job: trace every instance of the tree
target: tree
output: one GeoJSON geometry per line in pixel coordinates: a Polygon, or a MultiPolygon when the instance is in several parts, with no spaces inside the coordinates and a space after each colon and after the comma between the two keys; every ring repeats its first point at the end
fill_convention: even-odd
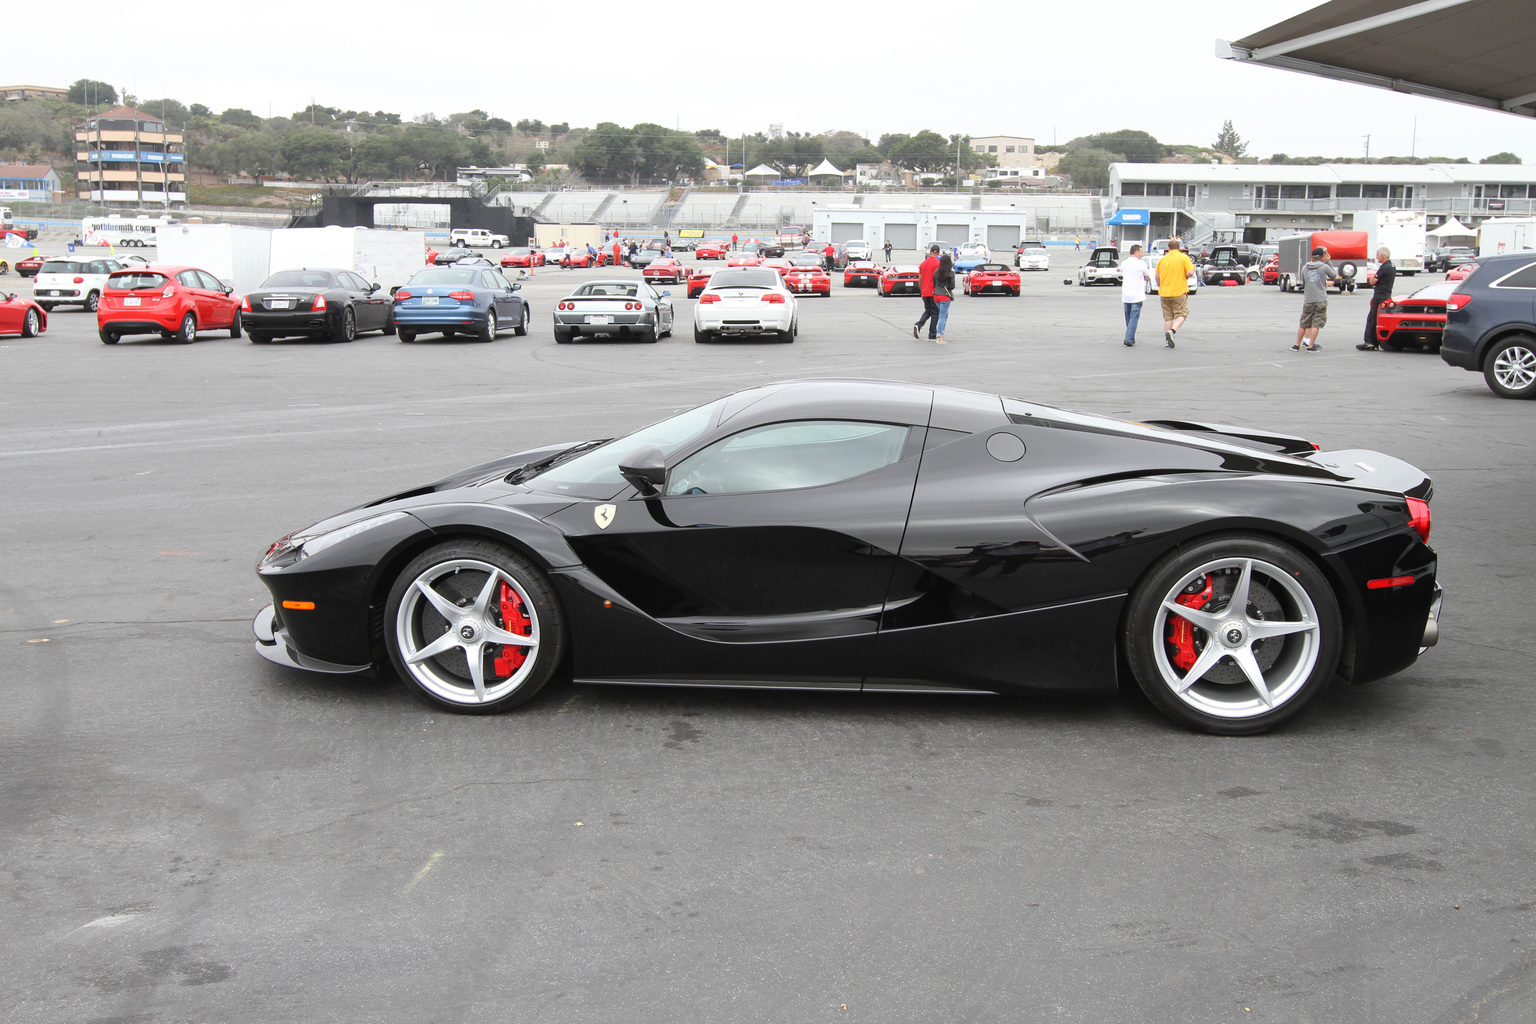
{"type": "Polygon", "coordinates": [[[551,124],[548,129],[551,135],[557,137],[567,134],[571,131],[569,124],[565,121],[557,124],[551,124]]]}
{"type": "Polygon", "coordinates": [[[148,113],[159,114],[165,122],[174,125],[184,125],[188,122],[190,115],[189,109],[176,100],[168,98],[147,100],[140,104],[140,109],[148,113]]]}
{"type": "Polygon", "coordinates": [[[219,122],[241,128],[250,128],[262,125],[262,119],[246,109],[236,108],[228,108],[219,115],[219,122]]]}
{"type": "Polygon", "coordinates": [[[345,163],[349,162],[349,148],[343,133],[306,125],[288,134],[282,141],[281,153],[286,169],[297,178],[319,178],[327,180],[339,175],[345,163]]]}
{"type": "Polygon", "coordinates": [[[503,118],[495,117],[484,119],[480,127],[482,131],[505,134],[511,132],[513,128],[512,124],[503,118]]]}
{"type": "Polygon", "coordinates": [[[994,167],[998,163],[995,154],[978,152],[970,142],[970,136],[964,136],[950,135],[949,146],[951,154],[958,150],[962,170],[972,170],[985,167],[994,167]]]}
{"type": "Polygon", "coordinates": [[[616,180],[629,177],[632,184],[638,180],[639,150],[634,131],[611,122],[601,122],[588,134],[577,147],[572,161],[584,177],[595,180],[616,180]]]}
{"type": "Polygon", "coordinates": [[[518,132],[524,134],[536,135],[545,133],[545,124],[541,120],[533,119],[522,119],[516,122],[515,128],[518,132]]]}
{"type": "Polygon", "coordinates": [[[197,103],[192,103],[188,109],[189,113],[193,116],[200,117],[211,117],[211,110],[203,104],[197,103]]]}
{"type": "Polygon", "coordinates": [[[1165,147],[1152,135],[1141,130],[1121,129],[1121,130],[1076,138],[1068,143],[1068,152],[1079,149],[1098,149],[1120,154],[1119,160],[1133,162],[1160,162],[1165,154],[1165,147]]]}
{"type": "Polygon", "coordinates": [[[1247,155],[1247,145],[1236,131],[1231,120],[1227,118],[1211,148],[1235,159],[1240,159],[1247,155]]]}
{"type": "Polygon", "coordinates": [[[118,101],[118,93],[114,87],[104,82],[83,78],[71,84],[67,96],[69,102],[80,105],[115,105],[118,101]]]}
{"type": "Polygon", "coordinates": [[[1505,151],[1488,156],[1479,161],[1482,164],[1501,164],[1518,165],[1522,163],[1521,158],[1512,152],[1505,151]]]}
{"type": "Polygon", "coordinates": [[[876,145],[877,149],[888,159],[894,151],[910,139],[909,135],[897,133],[898,134],[883,134],[876,145]]]}
{"type": "Polygon", "coordinates": [[[700,177],[703,172],[703,151],[691,134],[672,130],[656,124],[642,123],[633,128],[638,157],[637,173],[643,178],[673,180],[682,177],[700,177]]]}
{"type": "Polygon", "coordinates": [[[771,165],[792,178],[801,175],[815,166],[826,156],[824,143],[820,138],[806,137],[794,133],[783,137],[768,140],[757,150],[757,161],[771,165]]]}
{"type": "Polygon", "coordinates": [[[1095,148],[1080,148],[1072,150],[1062,156],[1058,165],[1058,173],[1070,176],[1075,188],[1086,189],[1103,189],[1109,186],[1109,163],[1124,161],[1126,156],[1095,148]]]}
{"type": "Polygon", "coordinates": [[[890,159],[902,166],[918,172],[933,172],[943,170],[952,165],[954,150],[944,137],[930,130],[924,129],[892,149],[889,155],[890,159]]]}

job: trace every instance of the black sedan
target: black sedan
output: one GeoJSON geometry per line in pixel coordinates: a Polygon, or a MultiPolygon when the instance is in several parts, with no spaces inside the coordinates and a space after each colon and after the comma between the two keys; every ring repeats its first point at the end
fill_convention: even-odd
{"type": "Polygon", "coordinates": [[[390,297],[375,283],[370,283],[354,272],[335,268],[280,271],[270,276],[261,286],[244,297],[241,312],[242,323],[251,341],[260,345],[286,336],[351,342],[359,333],[376,330],[392,336],[395,332],[390,297]]]}
{"type": "Polygon", "coordinates": [[[355,508],[273,542],[256,570],[275,602],[255,619],[256,651],[278,665],[340,674],[392,667],[436,705],[468,713],[509,708],[528,700],[559,670],[578,682],[839,689],[884,692],[1112,693],[1124,664],[1153,703],[1177,722],[1219,734],[1259,733],[1295,715],[1336,677],[1359,683],[1406,669],[1437,636],[1440,594],[1429,536],[1431,482],[1415,467],[1374,451],[1321,452],[1297,437],[1189,422],[1134,423],[993,396],[915,384],[844,380],[776,383],[733,394],[619,438],[527,450],[355,508]]]}

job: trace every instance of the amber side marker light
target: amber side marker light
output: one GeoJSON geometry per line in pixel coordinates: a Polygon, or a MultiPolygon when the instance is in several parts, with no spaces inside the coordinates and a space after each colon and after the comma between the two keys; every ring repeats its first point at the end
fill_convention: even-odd
{"type": "Polygon", "coordinates": [[[300,601],[284,600],[281,607],[286,610],[315,610],[315,603],[311,601],[300,601]]]}
{"type": "Polygon", "coordinates": [[[1415,577],[1410,575],[1371,580],[1367,582],[1367,589],[1382,589],[1393,588],[1411,585],[1415,582],[1415,577]]]}

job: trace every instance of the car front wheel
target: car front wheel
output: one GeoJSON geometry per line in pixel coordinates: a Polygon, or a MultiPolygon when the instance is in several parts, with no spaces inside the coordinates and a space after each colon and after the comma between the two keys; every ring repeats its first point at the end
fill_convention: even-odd
{"type": "Polygon", "coordinates": [[[546,576],[522,556],[490,541],[464,539],[436,545],[415,558],[396,579],[386,603],[384,625],[386,647],[395,669],[431,702],[454,711],[470,713],[498,712],[526,702],[548,682],[564,656],[564,627],[562,611],[546,576]]]}
{"type": "Polygon", "coordinates": [[[530,317],[530,312],[526,303],[523,302],[520,320],[514,330],[515,336],[526,336],[528,333],[530,317]]]}
{"type": "Polygon", "coordinates": [[[36,336],[39,332],[41,322],[39,314],[36,310],[28,310],[24,318],[21,331],[21,336],[28,338],[36,336]]]}
{"type": "Polygon", "coordinates": [[[1338,601],[1324,575],[1304,554],[1288,545],[1257,536],[1233,534],[1189,544],[1165,555],[1149,570],[1132,597],[1125,630],[1126,655],[1139,686],[1162,713],[1188,727],[1222,736],[1262,733],[1297,714],[1328,685],[1340,657],[1343,631],[1338,601]]]}
{"type": "Polygon", "coordinates": [[[1526,335],[1518,335],[1498,342],[1487,354],[1484,365],[1485,379],[1490,389],[1497,395],[1504,398],[1521,399],[1536,397],[1536,338],[1526,335]]]}

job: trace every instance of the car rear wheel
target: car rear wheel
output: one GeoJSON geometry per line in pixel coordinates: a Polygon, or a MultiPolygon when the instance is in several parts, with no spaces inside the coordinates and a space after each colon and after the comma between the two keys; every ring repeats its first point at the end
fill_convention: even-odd
{"type": "Polygon", "coordinates": [[[253,331],[249,333],[249,340],[254,344],[269,344],[272,340],[273,336],[266,333],[253,331]]]}
{"type": "Polygon", "coordinates": [[[396,333],[396,326],[393,317],[392,309],[386,320],[386,322],[381,332],[383,336],[394,336],[396,333]]]}
{"type": "Polygon", "coordinates": [[[197,327],[195,318],[193,314],[189,313],[184,317],[178,330],[173,336],[173,340],[186,344],[194,342],[197,336],[197,327]]]}
{"type": "Polygon", "coordinates": [[[385,643],[394,668],[431,702],[457,712],[482,713],[505,710],[528,701],[547,683],[561,662],[565,647],[563,614],[555,594],[545,575],[525,558],[493,542],[465,538],[436,545],[415,558],[393,583],[385,608],[385,643]]]}
{"type": "Polygon", "coordinates": [[[498,336],[499,330],[496,314],[494,309],[487,310],[487,319],[484,328],[477,335],[478,339],[483,342],[489,342],[494,340],[498,336]]]}
{"type": "Polygon", "coordinates": [[[700,344],[714,342],[715,336],[713,332],[702,330],[696,326],[694,330],[694,342],[700,344]]]}
{"type": "Polygon", "coordinates": [[[1138,684],[1159,711],[1188,727],[1220,735],[1245,735],[1263,732],[1301,712],[1329,683],[1341,653],[1342,621],[1338,602],[1325,577],[1305,555],[1288,545],[1261,537],[1237,534],[1215,537],[1176,549],[1153,565],[1133,594],[1124,633],[1127,657],[1138,684]]]}
{"type": "Polygon", "coordinates": [[[99,304],[99,293],[92,291],[87,296],[83,307],[85,311],[93,313],[97,311],[99,304]]]}
{"type": "Polygon", "coordinates": [[[355,313],[351,307],[343,308],[341,323],[337,332],[332,337],[332,341],[351,342],[355,340],[357,332],[355,313]]]}
{"type": "Polygon", "coordinates": [[[41,322],[40,316],[37,310],[29,309],[24,317],[21,330],[21,337],[34,337],[40,332],[41,322]]]}
{"type": "Polygon", "coordinates": [[[53,303],[38,302],[37,305],[46,312],[51,312],[54,307],[53,303]]]}
{"type": "Polygon", "coordinates": [[[104,344],[113,345],[117,344],[120,339],[118,334],[104,329],[98,331],[99,338],[104,344]]]}
{"type": "Polygon", "coordinates": [[[522,305],[520,321],[514,329],[515,336],[526,336],[528,333],[530,318],[530,311],[525,301],[522,305]]]}
{"type": "Polygon", "coordinates": [[[414,330],[408,330],[400,327],[397,331],[397,336],[400,342],[405,343],[410,343],[415,341],[417,334],[414,330]]]}
{"type": "Polygon", "coordinates": [[[1536,397],[1536,339],[1528,335],[1516,335],[1496,343],[1485,357],[1484,368],[1485,381],[1495,394],[1505,398],[1522,399],[1536,397]]]}
{"type": "Polygon", "coordinates": [[[236,309],[233,314],[229,330],[229,337],[236,339],[242,337],[242,316],[240,310],[236,309]]]}
{"type": "Polygon", "coordinates": [[[572,332],[568,330],[563,330],[556,327],[553,332],[556,343],[561,344],[567,344],[572,342],[572,332]]]}

